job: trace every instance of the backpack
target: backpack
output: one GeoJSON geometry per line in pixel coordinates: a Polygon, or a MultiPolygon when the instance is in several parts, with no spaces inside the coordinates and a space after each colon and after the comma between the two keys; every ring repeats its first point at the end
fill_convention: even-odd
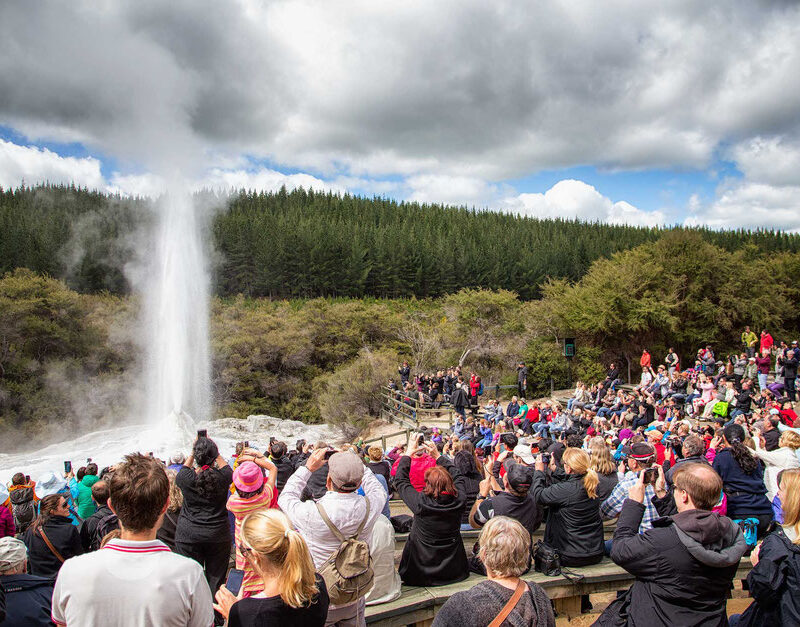
{"type": "Polygon", "coordinates": [[[110,532],[119,528],[118,516],[112,512],[107,513],[98,520],[91,537],[91,541],[90,545],[92,551],[99,549],[103,538],[110,532]]]}
{"type": "Polygon", "coordinates": [[[36,511],[32,488],[22,488],[24,489],[12,491],[10,494],[11,508],[15,526],[18,533],[22,533],[29,527],[36,517],[36,511]]]}
{"type": "Polygon", "coordinates": [[[483,395],[484,391],[484,386],[482,380],[479,386],[477,394],[480,396],[481,395],[483,395]]]}
{"type": "Polygon", "coordinates": [[[743,532],[746,543],[748,546],[748,551],[755,547],[757,543],[757,531],[759,522],[757,518],[751,517],[743,519],[736,519],[732,521],[739,526],[743,532]]]}
{"type": "Polygon", "coordinates": [[[724,401],[718,401],[714,406],[712,410],[712,414],[721,417],[727,417],[728,413],[729,404],[724,401]]]}
{"type": "Polygon", "coordinates": [[[331,605],[345,605],[355,602],[369,591],[373,584],[374,575],[371,556],[367,543],[358,539],[366,524],[370,513],[369,499],[365,499],[366,505],[365,517],[352,537],[346,539],[339,530],[330,520],[321,504],[317,501],[316,506],[322,518],[330,530],[341,543],[339,547],[318,570],[326,585],[331,605]]]}

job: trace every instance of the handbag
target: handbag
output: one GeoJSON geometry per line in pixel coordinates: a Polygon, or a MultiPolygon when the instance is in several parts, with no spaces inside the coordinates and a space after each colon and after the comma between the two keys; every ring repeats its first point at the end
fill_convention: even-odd
{"type": "Polygon", "coordinates": [[[40,527],[39,530],[40,535],[49,549],[56,558],[63,564],[65,560],[50,541],[42,527],[40,527]]]}
{"type": "Polygon", "coordinates": [[[546,544],[542,540],[538,540],[535,545],[533,550],[534,558],[534,566],[535,570],[547,576],[557,576],[561,574],[561,568],[560,557],[558,551],[552,547],[546,544]]]}
{"type": "Polygon", "coordinates": [[[499,627],[513,610],[521,599],[523,594],[528,587],[526,583],[521,579],[520,579],[511,597],[498,614],[489,625],[489,627],[499,627]]]}
{"type": "Polygon", "coordinates": [[[712,414],[721,417],[727,417],[729,405],[728,402],[722,401],[718,401],[714,406],[712,410],[712,414]]]}

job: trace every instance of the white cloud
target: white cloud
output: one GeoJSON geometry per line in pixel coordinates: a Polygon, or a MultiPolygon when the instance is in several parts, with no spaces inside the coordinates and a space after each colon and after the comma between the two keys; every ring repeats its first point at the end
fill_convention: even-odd
{"type": "Polygon", "coordinates": [[[560,181],[544,193],[524,193],[504,200],[503,205],[506,210],[528,216],[540,218],[561,218],[647,226],[655,226],[665,223],[665,214],[660,211],[646,212],[624,201],[615,202],[599,193],[594,187],[582,181],[569,179],[560,181]]]}
{"type": "Polygon", "coordinates": [[[70,157],[63,157],[47,149],[19,145],[0,139],[0,187],[13,188],[24,182],[29,185],[41,182],[64,184],[74,183],[78,185],[96,189],[104,189],[104,184],[100,161],[91,157],[82,158],[70,157]]]}
{"type": "Polygon", "coordinates": [[[761,183],[739,182],[722,189],[715,200],[707,207],[688,217],[684,223],[690,226],[707,225],[713,228],[745,228],[749,229],[762,228],[772,228],[790,231],[800,231],[800,186],[775,186],[761,183]]]}
{"type": "Polygon", "coordinates": [[[800,185],[800,142],[780,137],[763,137],[759,136],[738,144],[731,149],[731,156],[736,162],[738,167],[749,181],[775,185],[800,185]]]}

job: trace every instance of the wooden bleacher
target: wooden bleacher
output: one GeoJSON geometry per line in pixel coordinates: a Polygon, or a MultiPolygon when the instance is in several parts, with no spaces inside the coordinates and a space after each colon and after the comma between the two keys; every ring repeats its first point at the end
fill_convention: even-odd
{"type": "MultiPolygon", "coordinates": [[[[548,577],[537,572],[529,573],[522,578],[539,584],[553,601],[558,616],[570,618],[580,615],[582,595],[626,590],[634,581],[634,577],[606,558],[598,565],[569,569],[584,576],[580,581],[571,581],[562,576],[548,577]]],[[[436,613],[451,595],[468,590],[486,578],[472,573],[466,581],[439,587],[421,587],[403,586],[401,596],[393,602],[366,607],[366,624],[382,627],[395,627],[408,625],[427,627],[431,624],[436,613]]],[[[735,579],[744,579],[751,568],[749,560],[743,559],[735,579]]]]}

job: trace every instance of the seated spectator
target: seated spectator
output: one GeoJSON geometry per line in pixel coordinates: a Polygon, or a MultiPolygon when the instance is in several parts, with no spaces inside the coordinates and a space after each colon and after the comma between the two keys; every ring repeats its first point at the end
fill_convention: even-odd
{"type": "Polygon", "coordinates": [[[157,533],[157,539],[167,545],[171,550],[175,551],[175,535],[178,521],[183,504],[183,496],[175,481],[177,476],[177,471],[168,468],[166,472],[169,482],[169,504],[157,533]]]}
{"type": "Polygon", "coordinates": [[[420,493],[425,487],[425,477],[426,471],[436,465],[436,461],[428,452],[428,448],[419,446],[411,442],[413,448],[413,452],[406,453],[404,448],[401,454],[394,463],[391,473],[394,483],[399,465],[401,460],[410,455],[410,469],[409,474],[411,485],[420,493]]]}
{"type": "MultiPolygon", "coordinates": [[[[655,450],[649,444],[642,442],[636,442],[630,446],[625,462],[628,471],[613,490],[611,494],[600,506],[601,517],[605,520],[613,519],[619,516],[630,489],[638,483],[639,477],[643,470],[652,467],[655,461],[655,450]]],[[[659,516],[655,506],[652,502],[652,498],[655,494],[653,487],[648,484],[645,489],[647,493],[644,502],[645,511],[640,524],[639,532],[642,533],[652,527],[652,522],[659,516]]],[[[606,545],[609,549],[610,541],[606,545]]]]}
{"type": "Polygon", "coordinates": [[[98,468],[95,463],[91,463],[86,466],[85,474],[77,486],[76,511],[79,519],[84,520],[94,514],[97,508],[92,498],[91,488],[99,479],[98,472],[98,468]]]}
{"type": "Polygon", "coordinates": [[[466,579],[469,575],[467,559],[460,531],[461,522],[466,502],[465,479],[457,474],[451,462],[441,455],[433,444],[420,444],[436,462],[436,466],[425,470],[425,487],[420,493],[412,486],[409,476],[411,459],[416,451],[417,438],[413,438],[409,454],[400,459],[395,478],[395,488],[414,516],[412,527],[402,554],[399,571],[402,581],[408,585],[427,586],[445,585],[466,579]]]}
{"type": "Polygon", "coordinates": [[[391,602],[401,595],[401,581],[395,565],[395,530],[387,515],[381,515],[376,518],[369,544],[370,554],[373,561],[374,580],[373,585],[365,598],[366,606],[391,602]]]}
{"type": "MultiPolygon", "coordinates": [[[[194,559],[203,567],[212,595],[220,587],[227,572],[232,540],[226,505],[233,474],[233,470],[219,453],[217,446],[209,437],[197,437],[191,453],[176,478],[176,483],[183,495],[183,504],[178,520],[175,537],[176,553],[194,559]]],[[[113,493],[112,489],[112,510],[113,506],[113,493]]]]}
{"type": "Polygon", "coordinates": [[[643,473],[630,488],[617,524],[611,552],[611,559],[636,577],[636,581],[627,592],[611,603],[595,624],[602,627],[608,625],[725,625],[727,597],[740,560],[747,548],[743,533],[733,521],[710,511],[719,501],[722,485],[720,477],[708,465],[689,463],[681,466],[674,474],[674,494],[677,514],[657,520],[651,528],[643,533],[639,532],[645,512],[646,487],[643,473]]]}
{"type": "MultiPolygon", "coordinates": [[[[326,449],[321,448],[314,451],[304,466],[300,467],[289,479],[278,500],[279,507],[285,512],[308,546],[315,568],[319,569],[339,547],[341,543],[340,536],[351,537],[355,536],[369,544],[375,522],[380,515],[387,494],[374,475],[357,456],[349,452],[334,453],[329,459],[325,495],[316,503],[299,499],[308,479],[325,464],[326,449]],[[359,495],[357,491],[362,485],[366,496],[359,495]],[[324,511],[331,525],[321,516],[324,511]],[[337,535],[332,531],[331,526],[339,530],[337,535]]],[[[356,601],[338,606],[331,604],[328,609],[327,624],[337,623],[359,625],[364,623],[365,600],[363,596],[356,601]]]]}
{"type": "Polygon", "coordinates": [[[473,450],[471,442],[458,442],[459,448],[453,457],[453,464],[458,473],[464,480],[465,506],[461,521],[461,530],[467,530],[472,528],[469,521],[470,512],[480,491],[480,483],[483,477],[473,450]]]}
{"type": "Polygon", "coordinates": [[[581,449],[567,448],[561,457],[566,477],[561,481],[557,475],[552,476],[553,484],[548,487],[544,461],[541,456],[537,459],[531,491],[536,502],[548,508],[544,539],[545,543],[557,550],[561,558],[561,564],[567,566],[584,566],[597,563],[602,560],[604,553],[604,532],[599,510],[598,488],[599,480],[597,473],[590,467],[589,455],[581,449]]]}
{"type": "Polygon", "coordinates": [[[70,558],[84,553],[77,528],[71,524],[66,496],[59,493],[46,496],[41,500],[39,516],[24,534],[23,539],[28,550],[30,573],[44,577],[54,577],[59,571],[63,563],[70,558]]]}
{"type": "Polygon", "coordinates": [[[227,618],[229,627],[254,627],[262,625],[290,625],[314,627],[324,627],[329,607],[329,599],[324,580],[316,573],[307,545],[301,534],[294,530],[288,517],[282,512],[275,510],[260,510],[245,517],[241,525],[241,548],[259,584],[258,595],[237,599],[224,585],[217,591],[214,609],[227,618]]]}
{"type": "Polygon", "coordinates": [[[602,437],[595,437],[590,440],[589,446],[590,450],[590,468],[597,473],[599,481],[597,488],[597,498],[601,503],[608,498],[619,481],[618,473],[610,449],[605,443],[602,437]]]}
{"type": "Polygon", "coordinates": [[[800,625],[800,600],[796,594],[800,584],[800,469],[790,469],[782,473],[778,494],[782,504],[783,526],[776,525],[772,530],[754,550],[750,557],[753,567],[747,577],[747,587],[754,602],[742,614],[729,617],[731,627],[752,627],[766,625],[800,625]]]}
{"type": "Polygon", "coordinates": [[[245,598],[257,593],[263,588],[263,583],[249,561],[243,553],[241,547],[241,529],[242,521],[250,514],[261,510],[270,508],[273,502],[277,473],[275,465],[266,457],[262,455],[260,460],[269,471],[269,478],[265,480],[263,469],[254,462],[249,460],[241,462],[233,474],[233,484],[235,488],[235,494],[228,499],[227,509],[235,515],[235,525],[234,542],[236,553],[235,568],[245,571],[242,586],[242,594],[245,598]]]}
{"type": "Polygon", "coordinates": [[[109,489],[106,481],[101,480],[94,483],[91,489],[93,499],[97,507],[95,513],[85,519],[79,528],[79,533],[84,552],[94,551],[100,549],[100,543],[105,535],[114,529],[118,528],[117,516],[108,507],[109,489]]]}
{"type": "Polygon", "coordinates": [[[59,625],[185,625],[189,627],[208,627],[213,623],[212,598],[201,566],[195,561],[174,553],[155,537],[168,504],[169,482],[163,466],[158,460],[137,453],[129,455],[115,469],[109,480],[109,507],[118,517],[120,525],[119,538],[108,541],[103,549],[68,560],[59,574],[53,595],[52,618],[59,625]]]}
{"type": "Polygon", "coordinates": [[[539,627],[555,627],[555,620],[551,603],[543,589],[535,583],[523,581],[520,576],[528,570],[531,541],[530,534],[515,520],[502,516],[498,516],[489,521],[484,527],[479,538],[481,559],[487,570],[487,580],[479,583],[468,590],[455,593],[448,599],[436,615],[433,622],[433,627],[449,627],[455,625],[462,627],[485,627],[504,614],[501,624],[539,627]]]}
{"type": "Polygon", "coordinates": [[[714,441],[709,450],[716,452],[712,466],[722,479],[727,502],[727,515],[733,519],[745,519],[751,517],[758,519],[758,537],[763,536],[772,517],[772,507],[766,496],[766,489],[764,481],[764,467],[747,446],[744,445],[745,431],[740,425],[735,423],[726,426],[722,432],[722,439],[714,441]]]}
{"type": "Polygon", "coordinates": [[[384,459],[383,449],[377,445],[371,445],[367,451],[369,458],[367,465],[374,474],[383,476],[389,489],[391,490],[392,483],[391,470],[391,465],[388,461],[384,459]]]}
{"type": "Polygon", "coordinates": [[[10,536],[15,536],[16,532],[16,528],[13,515],[11,509],[11,505],[8,491],[4,485],[0,483],[0,538],[10,536]]]}
{"type": "Polygon", "coordinates": [[[780,432],[777,427],[780,423],[779,412],[776,410],[770,410],[769,414],[762,421],[758,421],[755,426],[761,433],[765,441],[763,448],[767,451],[773,451],[777,449],[779,445],[780,432]]]}
{"type": "Polygon", "coordinates": [[[0,541],[0,588],[6,591],[5,620],[0,619],[4,627],[52,627],[51,614],[51,600],[53,592],[53,579],[27,574],[27,549],[22,541],[12,537],[2,537],[0,541]]]}
{"type": "Polygon", "coordinates": [[[778,493],[778,476],[783,470],[800,467],[800,460],[798,460],[797,452],[800,448],[800,435],[790,431],[781,434],[779,440],[779,446],[771,451],[766,450],[764,434],[754,433],[754,453],[765,465],[765,484],[767,488],[767,497],[771,502],[778,493]]]}
{"type": "Polygon", "coordinates": [[[688,435],[682,443],[681,451],[684,457],[677,460],[674,466],[669,469],[666,474],[666,480],[668,485],[672,485],[672,479],[674,474],[681,465],[687,463],[708,463],[704,455],[705,449],[703,440],[698,435],[688,435]]]}
{"type": "Polygon", "coordinates": [[[15,473],[12,478],[12,482],[9,488],[9,499],[15,527],[17,533],[22,533],[32,524],[36,517],[37,513],[37,508],[36,504],[40,499],[35,492],[35,486],[32,482],[28,481],[23,473],[15,473]]]}

